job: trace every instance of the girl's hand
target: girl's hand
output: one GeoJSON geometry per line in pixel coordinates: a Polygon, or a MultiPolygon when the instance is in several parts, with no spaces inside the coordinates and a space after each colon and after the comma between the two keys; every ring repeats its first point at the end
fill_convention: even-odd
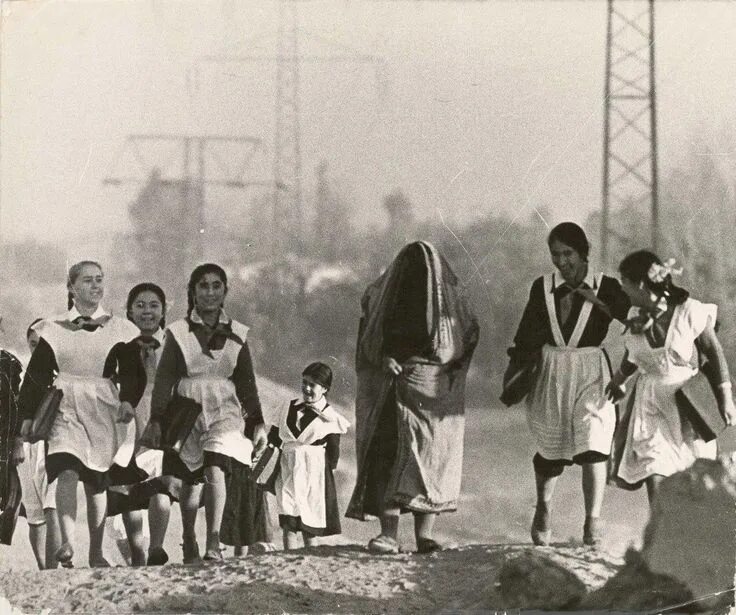
{"type": "Polygon", "coordinates": [[[135,416],[135,412],[132,406],[129,401],[125,401],[121,403],[119,409],[118,422],[125,424],[129,423],[133,420],[135,416]]]}
{"type": "Polygon", "coordinates": [[[733,399],[729,393],[725,397],[723,405],[723,414],[727,425],[736,425],[736,405],[733,399]]]}
{"type": "Polygon", "coordinates": [[[150,421],[146,427],[141,437],[140,444],[142,446],[153,449],[159,449],[161,445],[161,427],[159,421],[150,421]]]}
{"type": "Polygon", "coordinates": [[[625,385],[623,384],[618,384],[613,380],[606,385],[605,390],[606,398],[615,403],[621,400],[625,396],[626,392],[625,385]]]}
{"type": "Polygon", "coordinates": [[[403,370],[402,366],[392,357],[384,357],[383,362],[383,368],[384,372],[397,376],[401,374],[403,370]]]}
{"type": "Polygon", "coordinates": [[[25,419],[22,423],[21,428],[20,435],[24,440],[28,440],[31,432],[32,425],[32,421],[29,419],[25,419]]]}
{"type": "Polygon", "coordinates": [[[15,438],[15,442],[12,454],[11,461],[12,465],[17,465],[23,463],[25,460],[24,448],[23,443],[23,439],[19,437],[15,438]]]}
{"type": "Polygon", "coordinates": [[[267,430],[266,432],[265,424],[261,423],[255,427],[254,432],[253,438],[254,446],[254,451],[253,453],[254,457],[258,457],[267,446],[268,444],[267,430]]]}

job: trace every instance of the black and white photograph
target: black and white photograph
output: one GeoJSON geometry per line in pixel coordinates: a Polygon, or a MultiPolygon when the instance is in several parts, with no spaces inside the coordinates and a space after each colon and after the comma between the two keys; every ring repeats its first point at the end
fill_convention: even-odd
{"type": "Polygon", "coordinates": [[[0,0],[0,612],[13,614],[180,613],[732,613],[736,570],[736,275],[736,0],[0,0]]]}

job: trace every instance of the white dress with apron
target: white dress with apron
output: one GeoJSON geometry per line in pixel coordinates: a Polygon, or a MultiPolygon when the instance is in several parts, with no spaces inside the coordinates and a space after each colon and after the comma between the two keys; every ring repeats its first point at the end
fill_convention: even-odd
{"type": "MultiPolygon", "coordinates": [[[[542,349],[541,361],[535,385],[527,399],[527,418],[530,429],[536,439],[539,454],[547,460],[572,460],[574,456],[589,451],[610,454],[615,423],[615,407],[605,396],[605,386],[610,380],[610,368],[603,350],[598,347],[577,348],[594,306],[590,301],[584,301],[575,327],[569,341],[565,341],[557,316],[554,298],[554,274],[544,276],[544,295],[555,345],[546,344],[542,349]]],[[[597,274],[594,279],[594,293],[600,289],[602,274],[597,274]]]]}
{"type": "MultiPolygon", "coordinates": [[[[247,466],[251,466],[252,443],[244,434],[245,425],[240,402],[237,397],[235,385],[230,377],[234,372],[242,345],[231,339],[227,339],[222,350],[210,350],[211,357],[204,353],[194,332],[190,331],[188,322],[182,319],[169,326],[168,331],[178,343],[185,361],[188,376],[181,379],[177,389],[178,393],[201,404],[202,411],[180,452],[180,457],[190,471],[195,471],[204,464],[203,451],[218,453],[233,458],[247,466]]],[[[232,332],[242,340],[246,340],[248,327],[232,319],[232,332]]]]}
{"type": "Polygon", "coordinates": [[[709,323],[715,325],[718,307],[689,298],[684,303],[675,307],[663,348],[652,348],[643,334],[628,334],[626,341],[629,361],[637,365],[639,374],[635,389],[630,421],[618,474],[626,482],[635,484],[653,475],[668,476],[689,467],[697,457],[716,458],[716,440],[708,443],[696,438],[690,425],[681,421],[674,394],[691,378],[697,374],[695,340],[709,323]]]}
{"type": "MultiPolygon", "coordinates": [[[[132,456],[135,443],[135,422],[125,424],[118,421],[120,404],[118,390],[110,379],[102,377],[103,369],[109,352],[116,343],[129,341],[139,335],[138,328],[126,319],[113,316],[104,324],[93,331],[70,329],[50,319],[39,322],[34,328],[53,350],[60,371],[54,383],[63,393],[58,413],[51,429],[48,441],[48,454],[67,453],[76,457],[90,470],[105,472],[115,463],[123,467],[127,466],[132,456]]],[[[99,310],[92,317],[98,319],[98,313],[105,314],[99,310]]]]}
{"type": "Polygon", "coordinates": [[[289,409],[284,412],[278,425],[279,433],[282,442],[281,469],[275,485],[277,506],[279,514],[300,518],[303,525],[315,528],[325,528],[327,520],[327,505],[325,497],[325,479],[326,447],[311,444],[331,434],[345,434],[350,423],[330,406],[326,405],[318,416],[310,422],[297,437],[287,424],[289,409]]]}

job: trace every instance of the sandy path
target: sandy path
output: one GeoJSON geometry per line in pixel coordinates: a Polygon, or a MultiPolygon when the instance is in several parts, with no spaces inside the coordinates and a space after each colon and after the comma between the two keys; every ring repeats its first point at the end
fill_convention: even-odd
{"type": "MultiPolygon", "coordinates": [[[[428,556],[407,553],[394,556],[372,556],[359,545],[317,547],[311,550],[286,553],[282,552],[229,560],[222,563],[191,566],[169,565],[159,568],[89,570],[7,573],[0,574],[0,592],[24,612],[77,613],[178,613],[428,613],[444,611],[503,609],[514,605],[505,605],[494,584],[500,566],[512,556],[531,549],[528,545],[468,546],[428,556]]],[[[538,550],[578,574],[589,589],[597,588],[616,572],[618,562],[585,549],[562,546],[538,550]]]]}

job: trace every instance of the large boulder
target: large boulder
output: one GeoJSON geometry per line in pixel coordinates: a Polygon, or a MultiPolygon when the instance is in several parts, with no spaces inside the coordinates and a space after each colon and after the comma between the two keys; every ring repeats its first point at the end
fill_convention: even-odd
{"type": "Polygon", "coordinates": [[[626,565],[604,587],[588,596],[579,606],[587,610],[618,608],[635,610],[673,608],[678,612],[714,611],[728,608],[733,602],[734,575],[736,568],[736,466],[732,460],[719,461],[699,459],[691,468],[667,478],[662,482],[645,535],[642,553],[628,552],[626,565]]]}

